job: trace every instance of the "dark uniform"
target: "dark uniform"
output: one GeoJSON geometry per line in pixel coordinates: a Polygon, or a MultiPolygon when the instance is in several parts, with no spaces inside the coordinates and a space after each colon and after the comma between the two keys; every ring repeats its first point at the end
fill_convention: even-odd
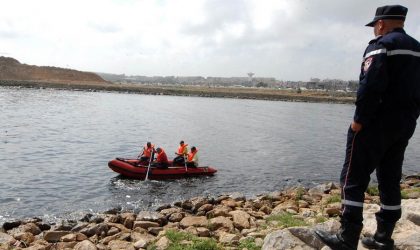
{"type": "Polygon", "coordinates": [[[416,126],[416,121],[420,113],[420,43],[408,35],[402,28],[398,28],[383,36],[378,37],[370,42],[364,54],[360,77],[360,84],[357,95],[356,106],[354,121],[363,124],[363,129],[355,134],[350,127],[348,134],[346,153],[346,158],[340,178],[342,189],[343,219],[362,224],[362,212],[364,197],[364,192],[367,188],[370,180],[370,175],[375,169],[379,186],[381,205],[381,209],[377,214],[378,221],[395,222],[401,217],[401,201],[400,184],[404,153],[409,140],[413,134],[416,126]]]}
{"type": "Polygon", "coordinates": [[[375,169],[379,186],[381,206],[380,211],[376,213],[377,225],[377,231],[373,237],[367,237],[362,240],[364,246],[371,249],[393,249],[394,243],[391,237],[395,224],[401,216],[401,202],[400,183],[405,149],[416,128],[416,121],[420,113],[420,43],[405,33],[401,27],[385,31],[385,22],[375,24],[380,20],[390,19],[401,20],[400,24],[394,22],[394,27],[402,26],[408,8],[398,5],[380,7],[376,10],[375,19],[366,26],[375,26],[375,34],[385,34],[371,41],[365,51],[362,62],[354,116],[355,130],[361,125],[362,129],[356,132],[350,127],[348,131],[345,162],[340,176],[342,203],[341,228],[337,235],[321,230],[315,230],[316,236],[332,249],[356,249],[362,228],[364,194],[370,181],[370,175],[375,169]]]}

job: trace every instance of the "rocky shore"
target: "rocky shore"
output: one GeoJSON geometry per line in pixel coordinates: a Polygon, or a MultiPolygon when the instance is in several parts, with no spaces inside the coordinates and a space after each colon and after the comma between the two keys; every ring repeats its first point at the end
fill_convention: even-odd
{"type": "MultiPolygon", "coordinates": [[[[334,232],[339,228],[338,216],[340,212],[340,189],[332,182],[309,189],[299,187],[257,196],[253,199],[246,199],[245,195],[237,194],[224,195],[216,197],[197,197],[163,206],[154,211],[142,211],[137,213],[113,209],[100,214],[87,214],[78,220],[63,220],[57,223],[47,223],[38,218],[34,218],[4,223],[0,232],[0,249],[29,249],[33,250],[68,249],[90,250],[99,249],[154,249],[158,250],[171,249],[198,249],[209,250],[216,249],[263,250],[286,249],[327,249],[313,234],[314,229],[320,228],[334,232]]],[[[420,249],[420,175],[406,176],[401,184],[403,215],[396,227],[393,237],[396,243],[397,249],[420,249]]],[[[379,210],[379,200],[377,187],[371,186],[366,193],[364,216],[365,220],[362,235],[373,234],[376,228],[374,213],[379,210]]],[[[361,245],[359,249],[364,249],[361,245]]]]}
{"type": "Polygon", "coordinates": [[[301,91],[280,89],[262,88],[244,88],[222,87],[189,86],[167,85],[155,85],[133,84],[102,83],[84,82],[37,81],[17,80],[0,80],[0,86],[13,86],[29,88],[50,88],[72,90],[95,91],[111,91],[127,93],[132,93],[152,95],[190,96],[205,97],[248,99],[268,100],[279,101],[308,102],[339,103],[354,103],[355,99],[355,94],[342,92],[328,91],[301,91]]]}

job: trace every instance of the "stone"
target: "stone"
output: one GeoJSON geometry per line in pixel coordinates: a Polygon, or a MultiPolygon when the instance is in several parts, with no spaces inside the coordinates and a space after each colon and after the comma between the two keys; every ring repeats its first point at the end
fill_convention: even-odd
{"type": "Polygon", "coordinates": [[[168,223],[165,216],[157,212],[141,211],[137,216],[136,221],[148,221],[155,222],[159,223],[160,226],[163,226],[168,223]]]}
{"type": "Polygon", "coordinates": [[[250,221],[249,223],[250,215],[244,211],[236,210],[234,211],[229,212],[230,216],[231,214],[233,219],[233,224],[235,228],[240,229],[238,230],[246,229],[250,228],[250,221]]]}
{"type": "Polygon", "coordinates": [[[195,212],[202,206],[208,203],[208,199],[203,197],[196,197],[191,199],[190,198],[191,206],[192,204],[191,209],[194,213],[195,212]]]}
{"type": "Polygon", "coordinates": [[[151,227],[159,227],[160,225],[160,224],[156,222],[146,221],[135,221],[133,227],[134,228],[140,227],[146,229],[146,230],[151,227]]]}
{"type": "Polygon", "coordinates": [[[286,229],[281,230],[275,231],[269,234],[265,237],[263,247],[262,245],[262,250],[269,250],[290,249],[310,250],[314,249],[313,248],[307,245],[292,234],[286,229]]]}
{"type": "Polygon", "coordinates": [[[175,208],[169,208],[161,210],[160,213],[161,214],[165,216],[168,216],[174,213],[181,213],[182,211],[182,209],[177,207],[173,207],[175,208]]]}
{"type": "Polygon", "coordinates": [[[237,244],[240,238],[240,236],[233,234],[224,232],[220,232],[219,235],[219,242],[223,244],[237,244]]]}
{"type": "Polygon", "coordinates": [[[65,242],[69,242],[76,241],[77,239],[77,238],[76,234],[72,233],[65,235],[60,238],[60,241],[65,242]]]}
{"type": "Polygon", "coordinates": [[[116,234],[120,232],[120,231],[119,229],[115,227],[112,227],[108,230],[107,235],[108,236],[114,235],[116,234]]]}
{"type": "Polygon", "coordinates": [[[94,235],[98,235],[98,236],[102,234],[103,232],[106,236],[106,233],[109,229],[108,225],[105,223],[102,223],[98,224],[88,224],[90,225],[86,227],[79,231],[89,237],[93,236],[94,235]]]}
{"type": "Polygon", "coordinates": [[[413,223],[418,226],[420,226],[420,214],[419,214],[408,212],[407,215],[407,220],[411,221],[413,223]]]}
{"type": "Polygon", "coordinates": [[[134,222],[136,219],[136,215],[133,213],[125,213],[121,214],[121,217],[123,222],[122,224],[128,229],[132,229],[134,224],[134,222]]]}
{"type": "Polygon", "coordinates": [[[156,236],[157,234],[158,236],[159,232],[163,230],[163,227],[149,227],[148,230],[149,233],[156,236]]]}
{"type": "Polygon", "coordinates": [[[170,240],[165,236],[164,236],[158,240],[155,244],[156,250],[166,250],[168,247],[170,243],[170,240]]]}
{"type": "Polygon", "coordinates": [[[204,227],[198,227],[196,228],[197,234],[197,236],[202,237],[209,237],[210,235],[210,233],[209,229],[208,229],[204,227]]]}
{"type": "Polygon", "coordinates": [[[156,239],[155,238],[155,237],[151,235],[146,233],[146,234],[134,232],[132,232],[130,237],[133,242],[141,241],[145,241],[148,244],[156,239]]]}
{"type": "Polygon", "coordinates": [[[207,216],[208,218],[212,218],[220,216],[230,216],[229,212],[233,209],[227,206],[216,206],[215,208],[207,213],[207,216]]]}
{"type": "Polygon", "coordinates": [[[304,227],[290,227],[292,228],[288,228],[289,232],[307,245],[312,247],[316,249],[320,249],[324,245],[315,235],[315,233],[313,229],[312,228],[304,227]]]}
{"type": "Polygon", "coordinates": [[[79,242],[75,245],[73,249],[78,250],[97,250],[97,249],[96,245],[89,241],[89,240],[86,240],[79,242]]]}
{"type": "Polygon", "coordinates": [[[134,244],[135,249],[146,248],[149,242],[148,243],[145,239],[141,239],[137,241],[134,244]]]}
{"type": "Polygon", "coordinates": [[[184,217],[180,222],[180,227],[182,228],[186,228],[191,226],[200,227],[206,227],[208,223],[208,221],[206,217],[204,216],[190,216],[188,217],[184,217]]]}
{"type": "Polygon", "coordinates": [[[2,227],[5,231],[7,231],[20,226],[22,223],[22,221],[14,221],[10,222],[5,222],[2,227]]]}
{"type": "Polygon", "coordinates": [[[237,205],[236,201],[230,198],[222,201],[221,200],[221,205],[227,206],[225,207],[235,208],[237,205]]]}
{"type": "Polygon", "coordinates": [[[181,213],[174,213],[170,215],[168,219],[171,222],[180,222],[184,217],[185,216],[181,213]]]}
{"type": "Polygon", "coordinates": [[[341,213],[341,209],[340,209],[333,207],[329,207],[331,208],[327,208],[326,207],[325,212],[329,217],[335,217],[340,215],[341,213]]]}
{"type": "Polygon", "coordinates": [[[259,209],[259,212],[262,212],[266,214],[271,214],[272,210],[272,208],[268,207],[270,206],[264,205],[259,209]]]}
{"type": "Polygon", "coordinates": [[[109,246],[110,250],[119,250],[123,249],[128,250],[135,250],[133,243],[127,241],[119,240],[113,240],[108,243],[108,248],[109,246]]]}
{"type": "Polygon", "coordinates": [[[209,220],[209,226],[210,230],[215,231],[219,229],[220,229],[224,230],[222,231],[233,232],[234,227],[233,223],[229,218],[221,216],[218,217],[214,218],[213,218],[209,220]]]}
{"type": "Polygon", "coordinates": [[[72,233],[68,231],[48,231],[44,233],[44,237],[43,237],[47,242],[52,243],[59,242],[61,237],[65,236],[66,235],[72,233]]]}
{"type": "Polygon", "coordinates": [[[35,241],[35,238],[33,234],[29,232],[21,232],[12,236],[17,240],[18,240],[22,242],[26,245],[28,245],[35,241]]]}
{"type": "Polygon", "coordinates": [[[198,207],[198,210],[196,210],[200,212],[201,211],[207,212],[213,209],[214,206],[211,204],[206,204],[202,205],[199,209],[198,207]]]}

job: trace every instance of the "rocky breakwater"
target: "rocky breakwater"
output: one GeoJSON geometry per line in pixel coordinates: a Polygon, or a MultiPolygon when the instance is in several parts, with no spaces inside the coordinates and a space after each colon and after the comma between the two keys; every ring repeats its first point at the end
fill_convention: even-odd
{"type": "MultiPolygon", "coordinates": [[[[33,250],[64,249],[111,249],[209,249],[238,249],[242,250],[269,249],[327,249],[313,234],[314,229],[320,228],[334,232],[339,228],[338,216],[340,212],[340,190],[332,182],[309,189],[299,187],[263,195],[250,199],[240,194],[233,194],[214,197],[197,197],[158,208],[157,211],[142,211],[137,213],[115,209],[99,214],[87,214],[78,221],[64,220],[58,223],[46,223],[37,218],[4,223],[0,236],[0,249],[29,249],[33,250]]],[[[408,176],[401,185],[403,199],[403,215],[396,227],[394,238],[398,249],[420,249],[420,187],[420,175],[408,176]]],[[[371,186],[366,194],[365,220],[364,235],[374,233],[376,225],[374,214],[379,208],[379,200],[377,188],[371,186]]]]}

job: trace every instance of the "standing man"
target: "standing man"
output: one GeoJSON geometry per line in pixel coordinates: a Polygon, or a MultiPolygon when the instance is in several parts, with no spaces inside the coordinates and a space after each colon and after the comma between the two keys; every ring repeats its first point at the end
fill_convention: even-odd
{"type": "Polygon", "coordinates": [[[404,154],[407,145],[415,130],[417,119],[420,113],[420,45],[418,41],[406,34],[403,28],[408,8],[398,5],[378,7],[373,21],[366,25],[374,28],[375,39],[370,42],[363,56],[354,117],[348,132],[345,162],[340,176],[342,205],[341,224],[341,230],[335,236],[320,230],[315,232],[318,237],[332,249],[357,249],[358,242],[363,225],[362,220],[364,195],[370,180],[370,175],[375,169],[379,186],[381,206],[380,211],[376,212],[377,230],[373,237],[364,238],[362,242],[368,249],[393,249],[394,243],[391,237],[396,223],[401,216],[401,201],[400,184],[404,154]]]}

